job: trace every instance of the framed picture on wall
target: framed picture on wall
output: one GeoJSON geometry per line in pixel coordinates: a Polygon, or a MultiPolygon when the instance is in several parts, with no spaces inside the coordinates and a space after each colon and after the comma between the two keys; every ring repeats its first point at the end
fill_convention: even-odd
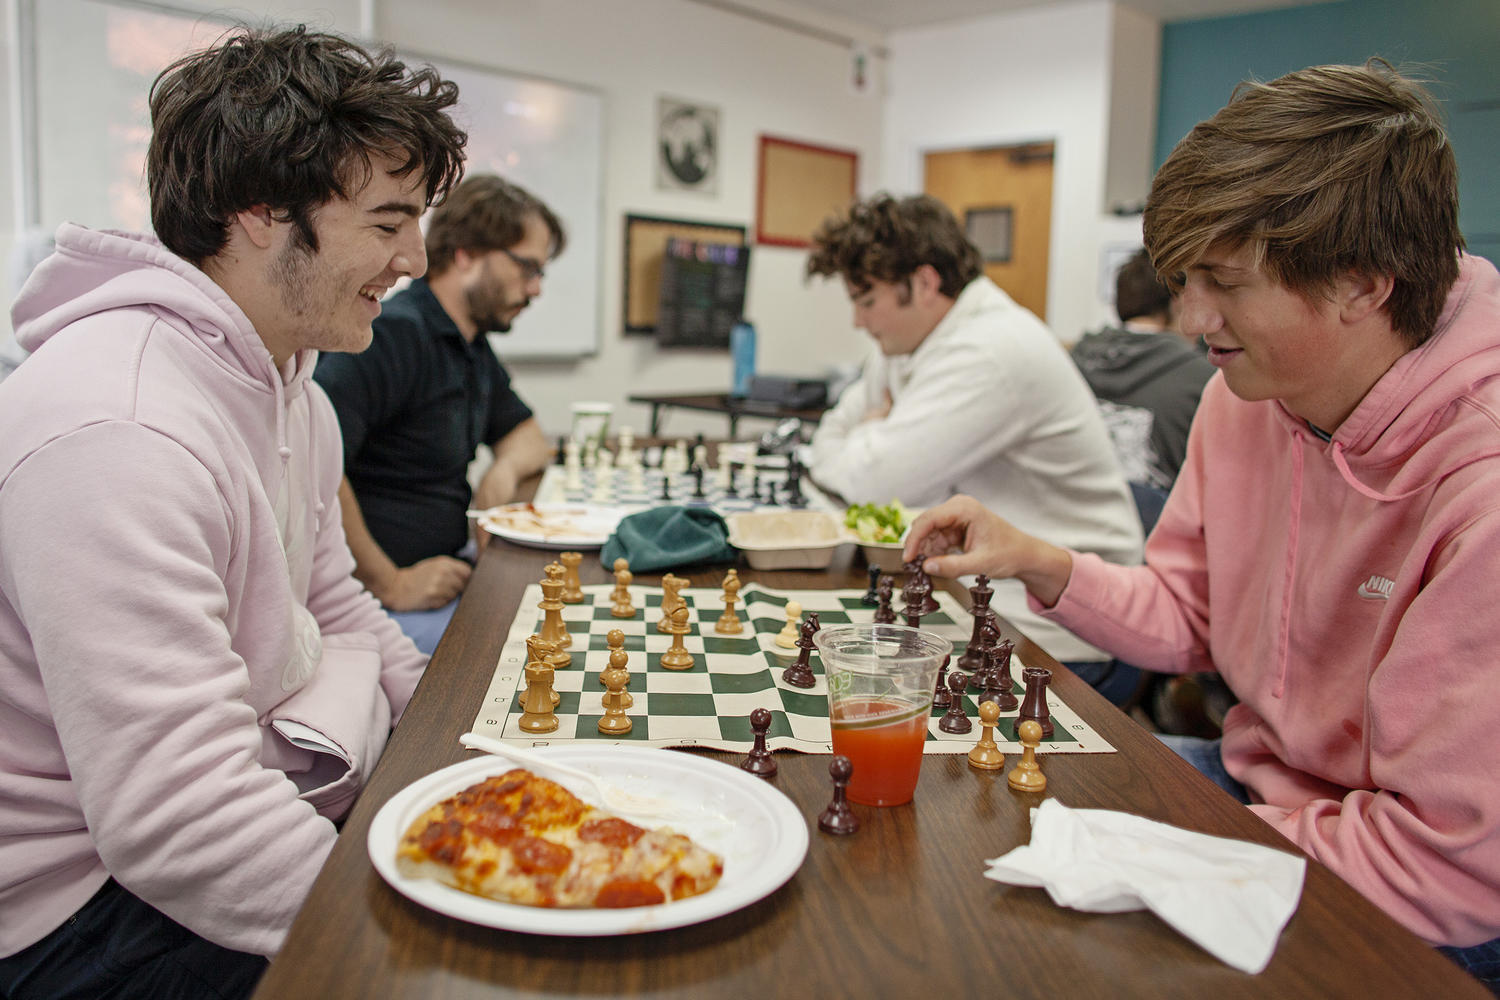
{"type": "Polygon", "coordinates": [[[668,240],[673,238],[705,244],[723,244],[742,246],[746,243],[746,226],[729,223],[718,223],[627,214],[624,227],[624,258],[623,302],[624,332],[628,335],[652,335],[656,334],[664,261],[668,240]]]}
{"type": "Polygon", "coordinates": [[[853,151],[825,147],[763,134],[760,138],[756,234],[757,243],[791,247],[808,247],[813,233],[829,216],[845,211],[855,198],[859,155],[853,151]]]}
{"type": "Polygon", "coordinates": [[[718,177],[720,112],[714,107],[663,96],[658,98],[656,136],[656,179],[658,188],[714,195],[718,190],[718,177]]]}

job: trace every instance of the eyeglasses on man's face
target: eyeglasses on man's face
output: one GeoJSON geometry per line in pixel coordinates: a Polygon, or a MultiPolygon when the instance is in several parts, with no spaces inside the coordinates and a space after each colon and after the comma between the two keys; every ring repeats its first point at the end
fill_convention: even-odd
{"type": "Polygon", "coordinates": [[[501,252],[505,254],[520,270],[525,281],[540,280],[545,277],[544,263],[534,258],[519,255],[506,248],[501,248],[501,252]]]}

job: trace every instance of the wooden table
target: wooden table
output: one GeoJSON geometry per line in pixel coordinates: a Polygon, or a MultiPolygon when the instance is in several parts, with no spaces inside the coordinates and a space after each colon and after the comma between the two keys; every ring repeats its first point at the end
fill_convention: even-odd
{"type": "Polygon", "coordinates": [[[729,422],[729,440],[737,440],[737,427],[739,419],[746,416],[773,419],[797,418],[815,424],[826,411],[826,407],[794,408],[734,397],[724,393],[698,393],[694,394],[670,394],[660,395],[634,394],[627,397],[629,402],[651,406],[649,437],[659,437],[661,409],[666,408],[678,408],[725,414],[729,422]]]}
{"type": "MultiPolygon", "coordinates": [[[[1028,811],[1040,798],[1011,792],[1002,773],[973,771],[963,755],[926,757],[914,803],[889,810],[855,806],[864,827],[852,837],[834,838],[816,831],[816,817],[830,799],[827,756],[779,754],[776,784],[810,821],[811,845],[803,867],[786,885],[759,903],[704,924],[643,935],[597,938],[547,938],[470,925],[424,909],[392,891],[372,868],[364,846],[371,819],[386,799],[422,776],[471,756],[456,741],[474,719],[524,587],[538,580],[550,554],[493,541],[483,556],[430,667],[256,997],[273,998],[683,997],[1050,997],[1487,997],[1482,987],[1367,902],[1322,865],[1310,862],[1303,897],[1266,972],[1250,977],[1217,961],[1147,913],[1091,915],[1056,907],[1041,890],[1004,886],[981,877],[985,862],[1029,840],[1028,811]]],[[[1120,752],[1043,757],[1048,792],[1070,806],[1118,809],[1192,829],[1287,848],[1291,845],[1007,626],[1025,662],[1055,667],[1053,688],[1120,752]]],[[[842,566],[829,573],[760,573],[741,567],[742,577],[781,587],[864,587],[863,567],[842,566]]],[[[610,581],[596,559],[585,558],[584,583],[610,581]]],[[[715,586],[724,570],[690,572],[692,586],[715,586]]],[[[636,586],[655,586],[660,577],[642,575],[636,586]]]]}

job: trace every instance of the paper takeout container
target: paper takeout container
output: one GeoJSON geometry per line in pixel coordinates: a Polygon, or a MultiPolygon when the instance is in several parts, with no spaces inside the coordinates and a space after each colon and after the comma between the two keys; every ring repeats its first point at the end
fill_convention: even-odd
{"type": "Polygon", "coordinates": [[[854,544],[854,539],[837,516],[821,511],[767,511],[730,514],[726,519],[729,531],[728,543],[744,552],[750,567],[761,570],[794,569],[823,569],[829,566],[840,547],[854,544]]]}

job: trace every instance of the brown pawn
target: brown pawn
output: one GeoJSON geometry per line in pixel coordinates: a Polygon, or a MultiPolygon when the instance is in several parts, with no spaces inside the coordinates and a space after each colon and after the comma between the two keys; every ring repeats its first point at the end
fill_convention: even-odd
{"type": "Polygon", "coordinates": [[[662,654],[659,663],[666,670],[691,670],[695,664],[693,656],[684,646],[683,637],[691,630],[688,623],[689,611],[684,603],[671,611],[668,621],[668,627],[673,636],[671,647],[662,654]]]}
{"type": "Polygon", "coordinates": [[[616,628],[607,634],[607,643],[610,649],[608,666],[601,674],[601,680],[607,690],[602,699],[604,714],[596,724],[600,734],[621,736],[631,733],[634,722],[624,713],[633,701],[626,689],[630,681],[630,675],[627,667],[628,655],[624,649],[624,633],[616,628]]]}
{"type": "Polygon", "coordinates": [[[842,755],[834,755],[830,764],[829,771],[834,783],[834,791],[831,803],[818,818],[818,826],[821,831],[835,835],[845,835],[855,833],[859,828],[859,822],[846,798],[848,783],[852,774],[853,767],[849,757],[842,755]]]}
{"type": "Polygon", "coordinates": [[[799,653],[797,659],[782,672],[781,679],[786,683],[797,688],[810,688],[816,685],[816,677],[810,666],[810,655],[815,646],[813,637],[819,628],[817,613],[811,613],[803,620],[797,642],[799,653]]]}
{"type": "Polygon", "coordinates": [[[978,710],[982,728],[981,738],[968,754],[969,765],[977,769],[988,770],[998,770],[1004,766],[1004,757],[993,737],[993,733],[1001,711],[993,701],[985,701],[980,703],[978,710]]]}
{"type": "Polygon", "coordinates": [[[725,610],[716,622],[714,631],[719,634],[740,634],[744,631],[742,622],[734,610],[741,584],[735,569],[731,568],[722,582],[725,610]]]}
{"type": "Polygon", "coordinates": [[[892,592],[894,581],[892,576],[885,575],[880,577],[877,587],[877,609],[873,618],[874,624],[895,624],[897,619],[892,606],[892,592]]]}
{"type": "Polygon", "coordinates": [[[1025,720],[1018,728],[1018,735],[1023,747],[1022,758],[1009,774],[1007,780],[1010,787],[1015,790],[1025,792],[1043,792],[1046,787],[1046,778],[1042,773],[1036,759],[1036,750],[1042,738],[1041,726],[1035,720],[1025,720]]]}
{"type": "Polygon", "coordinates": [[[1051,677],[1051,670],[1039,667],[1026,667],[1023,671],[1025,687],[1024,695],[1016,722],[1018,735],[1020,725],[1029,720],[1039,724],[1042,739],[1051,739],[1055,731],[1046,702],[1046,689],[1051,677]]]}
{"type": "Polygon", "coordinates": [[[585,598],[579,574],[579,568],[583,557],[581,552],[571,551],[566,551],[559,554],[559,560],[565,568],[564,587],[560,598],[567,604],[582,603],[585,598]]]}
{"type": "Polygon", "coordinates": [[[969,679],[955,669],[949,674],[948,681],[952,700],[945,715],[939,720],[939,729],[944,732],[956,734],[964,734],[972,731],[972,724],[964,712],[963,697],[969,679]]]}
{"type": "Polygon", "coordinates": [[[947,674],[951,655],[945,655],[940,665],[937,677],[932,704],[932,708],[943,709],[947,708],[951,705],[952,695],[947,686],[947,674]]]}
{"type": "Polygon", "coordinates": [[[741,768],[760,777],[768,779],[775,776],[779,769],[773,755],[766,745],[768,731],[772,721],[772,713],[764,708],[757,708],[750,713],[749,721],[754,737],[754,745],[745,759],[740,762],[741,768]]]}
{"type": "Polygon", "coordinates": [[[613,569],[616,583],[611,595],[611,616],[617,618],[634,618],[636,611],[633,605],[629,589],[633,576],[628,567],[628,561],[621,557],[614,560],[613,569]]]}

